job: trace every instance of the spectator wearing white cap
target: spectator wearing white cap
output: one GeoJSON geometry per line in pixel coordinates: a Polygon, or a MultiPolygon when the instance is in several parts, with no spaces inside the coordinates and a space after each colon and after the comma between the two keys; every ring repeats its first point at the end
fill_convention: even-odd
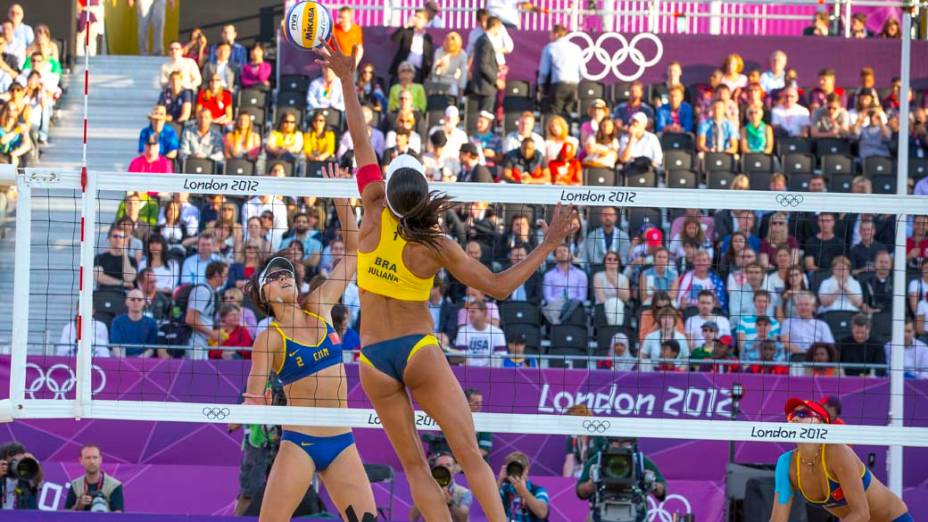
{"type": "Polygon", "coordinates": [[[627,132],[619,141],[619,161],[623,164],[627,164],[639,158],[647,158],[653,166],[657,167],[661,166],[663,159],[663,152],[658,137],[647,130],[648,118],[643,112],[637,112],[630,119],[627,132]]]}
{"type": "Polygon", "coordinates": [[[486,166],[494,166],[500,162],[503,154],[503,140],[495,131],[493,125],[495,118],[491,112],[487,111],[480,111],[477,116],[475,128],[475,132],[470,136],[470,142],[480,148],[485,160],[486,166]]]}
{"type": "Polygon", "coordinates": [[[440,125],[432,127],[429,131],[429,135],[439,130],[443,131],[447,139],[447,143],[445,147],[445,152],[448,156],[456,159],[460,151],[461,146],[468,142],[468,137],[465,131],[459,128],[460,118],[460,114],[458,109],[455,105],[450,105],[445,109],[444,116],[441,120],[440,125]]]}

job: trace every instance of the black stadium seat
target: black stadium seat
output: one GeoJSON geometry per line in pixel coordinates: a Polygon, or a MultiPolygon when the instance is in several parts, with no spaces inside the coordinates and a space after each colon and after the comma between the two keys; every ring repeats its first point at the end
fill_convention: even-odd
{"type": "Polygon", "coordinates": [[[895,162],[893,158],[881,156],[871,156],[863,159],[862,172],[866,177],[873,177],[881,175],[895,175],[895,162]]]}
{"type": "Polygon", "coordinates": [[[923,178],[928,177],[928,158],[914,158],[909,160],[908,165],[908,176],[917,182],[923,178]]]}
{"type": "Polygon", "coordinates": [[[707,186],[711,189],[730,189],[731,184],[735,176],[735,174],[731,172],[716,171],[707,173],[707,186]]]}
{"type": "Polygon", "coordinates": [[[525,301],[507,301],[500,304],[500,318],[502,324],[508,326],[517,324],[534,325],[540,324],[540,314],[538,306],[525,301]]]}
{"type": "Polygon", "coordinates": [[[774,166],[773,157],[767,154],[755,153],[748,153],[743,156],[742,161],[742,172],[743,172],[749,175],[754,174],[768,174],[774,172],[774,166]]]}
{"type": "MultiPolygon", "coordinates": [[[[567,325],[552,326],[550,335],[551,347],[548,354],[563,356],[584,356],[588,355],[588,333],[586,328],[577,326],[567,325]]],[[[549,367],[564,367],[568,366],[566,361],[562,359],[553,359],[549,361],[549,367]]],[[[586,361],[573,360],[573,368],[586,368],[586,361]]]]}
{"type": "Polygon", "coordinates": [[[786,137],[777,138],[775,147],[777,155],[782,158],[791,153],[812,153],[812,141],[804,138],[786,137]]]}
{"type": "Polygon", "coordinates": [[[217,164],[212,160],[207,158],[196,158],[188,157],[183,163],[182,172],[189,174],[218,174],[217,164]]]}
{"type": "Polygon", "coordinates": [[[520,324],[510,325],[503,323],[502,328],[507,341],[517,335],[523,335],[526,340],[525,354],[539,354],[544,353],[541,346],[541,328],[537,325],[520,324]]]}
{"type": "Polygon", "coordinates": [[[821,163],[822,173],[825,177],[829,177],[837,175],[845,175],[854,173],[854,160],[851,156],[842,154],[827,154],[821,157],[821,163]]]}
{"type": "Polygon", "coordinates": [[[879,174],[871,177],[872,186],[874,194],[897,194],[897,179],[895,174],[879,174]]]}
{"type": "Polygon", "coordinates": [[[691,133],[663,133],[660,137],[661,146],[664,151],[678,149],[694,151],[695,149],[695,139],[691,133]]]}
{"type": "Polygon", "coordinates": [[[238,92],[238,102],[237,106],[240,108],[253,107],[264,109],[267,105],[266,100],[266,92],[256,89],[244,89],[238,92]]]}
{"type": "Polygon", "coordinates": [[[589,100],[605,98],[605,88],[603,83],[586,80],[582,80],[578,86],[578,97],[581,99],[589,99],[589,100]]]}
{"type": "Polygon", "coordinates": [[[667,188],[684,188],[693,189],[698,188],[697,175],[694,171],[688,170],[670,170],[667,174],[666,184],[667,188]]]}
{"type": "Polygon", "coordinates": [[[280,92],[283,93],[289,92],[303,95],[304,100],[307,93],[310,82],[310,80],[307,76],[301,75],[282,75],[280,82],[280,92]]]}
{"type": "Polygon", "coordinates": [[[733,155],[722,152],[707,152],[704,156],[704,164],[706,172],[736,172],[737,168],[735,158],[733,155]]]}
{"type": "Polygon", "coordinates": [[[812,155],[807,153],[788,153],[783,160],[783,169],[785,174],[790,177],[794,174],[801,174],[812,175],[814,171],[814,159],[812,155]]]}
{"type": "Polygon", "coordinates": [[[528,81],[520,80],[507,80],[504,95],[506,97],[513,97],[530,98],[532,97],[530,84],[528,81]]]}
{"type": "Polygon", "coordinates": [[[683,149],[674,149],[665,151],[663,165],[666,170],[677,171],[679,170],[686,171],[692,170],[694,165],[694,155],[692,151],[683,149]]]}
{"type": "Polygon", "coordinates": [[[583,181],[584,185],[599,186],[616,186],[616,173],[614,169],[589,167],[583,167],[583,181]]]}
{"type": "Polygon", "coordinates": [[[243,176],[251,176],[255,174],[255,162],[247,159],[241,159],[238,158],[226,160],[224,168],[224,173],[228,175],[243,176]]]}
{"type": "Polygon", "coordinates": [[[816,156],[820,158],[827,154],[840,154],[851,155],[851,146],[849,141],[845,139],[831,138],[819,138],[815,140],[815,150],[816,156]]]}

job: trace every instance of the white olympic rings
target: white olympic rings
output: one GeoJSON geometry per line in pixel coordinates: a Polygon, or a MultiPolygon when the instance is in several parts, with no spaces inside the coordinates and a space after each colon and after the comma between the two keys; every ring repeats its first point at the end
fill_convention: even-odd
{"type": "Polygon", "coordinates": [[[692,508],[688,500],[681,495],[675,494],[669,494],[665,498],[659,505],[653,496],[648,497],[648,513],[647,522],[673,522],[675,514],[688,514],[692,513],[692,508]],[[669,511],[668,504],[670,508],[678,508],[673,512],[669,511]],[[675,500],[677,501],[676,506],[671,502],[675,500]],[[682,513],[679,508],[683,509],[682,513]]]}
{"type": "MultiPolygon", "coordinates": [[[[44,370],[35,363],[26,363],[26,369],[27,373],[30,369],[38,374],[25,386],[25,394],[32,400],[36,400],[36,393],[46,390],[52,393],[54,400],[64,400],[68,398],[67,394],[74,390],[77,380],[75,373],[69,366],[61,363],[53,365],[44,370]],[[59,379],[66,376],[63,381],[59,379]]],[[[92,394],[96,394],[102,391],[106,385],[106,374],[99,366],[93,365],[92,370],[98,373],[100,379],[95,379],[92,394]]]]}
{"type": "Polygon", "coordinates": [[[622,82],[630,82],[638,79],[643,75],[647,68],[652,67],[660,61],[663,55],[663,46],[661,41],[654,33],[640,33],[636,35],[629,41],[622,34],[614,32],[602,33],[594,42],[591,36],[584,32],[577,31],[567,34],[567,40],[581,39],[586,46],[578,44],[581,48],[582,66],[582,73],[584,78],[591,81],[600,81],[611,73],[622,82]],[[642,51],[638,49],[638,44],[645,39],[652,41],[657,48],[654,57],[646,60],[642,51]],[[611,57],[608,51],[603,48],[603,43],[609,40],[617,40],[621,46],[611,57]],[[639,68],[635,73],[628,75],[621,72],[620,67],[628,59],[639,68]],[[593,58],[603,66],[603,70],[595,74],[589,73],[588,66],[593,58]]]}

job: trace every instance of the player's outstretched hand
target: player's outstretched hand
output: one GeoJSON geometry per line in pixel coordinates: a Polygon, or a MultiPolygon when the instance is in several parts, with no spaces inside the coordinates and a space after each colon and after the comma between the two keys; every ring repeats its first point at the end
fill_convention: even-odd
{"type": "Polygon", "coordinates": [[[551,222],[547,227],[544,240],[548,245],[555,246],[563,243],[567,236],[575,232],[579,228],[574,219],[576,214],[575,206],[571,205],[565,207],[558,202],[554,210],[551,222]]]}
{"type": "Polygon", "coordinates": [[[322,177],[326,179],[344,179],[351,178],[350,172],[346,169],[341,169],[336,162],[327,162],[321,170],[322,177]]]}
{"type": "Polygon", "coordinates": [[[340,48],[336,40],[333,38],[323,46],[311,50],[319,57],[314,61],[321,66],[330,68],[340,80],[353,83],[356,66],[357,46],[353,46],[350,55],[345,55],[340,48]]]}

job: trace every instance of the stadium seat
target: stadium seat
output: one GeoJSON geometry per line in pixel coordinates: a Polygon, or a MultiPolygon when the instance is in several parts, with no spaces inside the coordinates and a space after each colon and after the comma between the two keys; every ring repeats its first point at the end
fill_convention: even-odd
{"type": "Polygon", "coordinates": [[[821,157],[821,164],[822,174],[826,177],[831,177],[837,175],[845,175],[854,173],[854,160],[851,156],[842,154],[826,154],[821,157]]]}
{"type": "Polygon", "coordinates": [[[812,153],[812,141],[808,139],[795,137],[782,137],[776,139],[776,152],[778,157],[782,158],[791,153],[812,153]]]}
{"type": "Polygon", "coordinates": [[[917,182],[923,178],[928,177],[928,158],[914,158],[909,160],[908,165],[908,176],[917,182]]]}
{"type": "Polygon", "coordinates": [[[666,184],[667,188],[683,188],[694,189],[698,187],[697,174],[691,170],[672,170],[667,173],[666,184]]]}
{"type": "Polygon", "coordinates": [[[246,114],[250,116],[255,132],[261,133],[264,127],[266,119],[265,118],[266,113],[264,107],[248,106],[248,107],[239,107],[239,114],[246,114]]]}
{"type": "Polygon", "coordinates": [[[657,173],[652,169],[643,170],[641,169],[632,169],[631,173],[627,170],[624,174],[625,178],[625,186],[630,187],[646,188],[651,187],[657,187],[657,173]]]}
{"type": "Polygon", "coordinates": [[[649,224],[660,228],[662,225],[661,211],[657,208],[646,208],[634,207],[628,209],[628,226],[631,236],[638,234],[644,225],[649,224]]]}
{"type": "Polygon", "coordinates": [[[665,151],[679,149],[693,151],[695,150],[695,139],[691,133],[662,133],[660,137],[661,148],[665,151]]]}
{"type": "Polygon", "coordinates": [[[897,179],[895,174],[882,174],[878,175],[875,175],[870,178],[871,180],[874,194],[890,194],[892,195],[897,193],[897,179]]]}
{"type": "Polygon", "coordinates": [[[182,171],[183,173],[194,174],[217,174],[218,172],[217,164],[213,160],[206,158],[197,158],[189,157],[183,162],[182,171]]]}
{"type": "Polygon", "coordinates": [[[871,316],[871,335],[873,339],[882,344],[884,344],[891,341],[893,322],[892,313],[889,311],[882,311],[871,316]]]}
{"type": "Polygon", "coordinates": [[[505,88],[504,97],[521,98],[532,98],[531,84],[528,81],[507,79],[505,88]]]}
{"type": "Polygon", "coordinates": [[[183,126],[181,123],[173,122],[165,122],[165,125],[171,127],[175,132],[178,138],[178,141],[181,137],[183,132],[183,126]]]}
{"type": "Polygon", "coordinates": [[[704,156],[704,165],[706,173],[715,172],[737,172],[737,166],[734,155],[722,152],[707,152],[704,156]]]}
{"type": "Polygon", "coordinates": [[[263,109],[267,107],[266,92],[258,89],[242,89],[238,94],[238,99],[237,106],[239,109],[253,107],[263,109]]]}
{"type": "Polygon", "coordinates": [[[236,159],[232,159],[226,160],[224,168],[224,173],[229,175],[244,176],[251,176],[255,174],[255,162],[247,159],[234,158],[236,159]]]}
{"type": "Polygon", "coordinates": [[[818,291],[823,281],[831,277],[831,273],[830,269],[820,268],[820,269],[810,273],[808,278],[809,280],[809,290],[818,295],[818,291]]]}
{"type": "Polygon", "coordinates": [[[851,155],[851,144],[847,139],[831,138],[819,138],[815,140],[815,152],[817,157],[822,157],[827,154],[840,154],[851,155]]]}
{"type": "Polygon", "coordinates": [[[343,112],[336,109],[322,109],[322,112],[325,117],[327,126],[335,131],[337,136],[343,129],[343,112]]]}
{"type": "MultiPolygon", "coordinates": [[[[760,153],[747,153],[742,158],[742,172],[749,175],[756,174],[768,174],[774,172],[774,166],[773,157],[769,155],[760,153]]],[[[766,184],[763,185],[766,189],[766,184]]]]}
{"type": "Polygon", "coordinates": [[[453,100],[450,96],[430,94],[427,97],[427,103],[426,107],[428,112],[435,111],[439,111],[443,112],[447,107],[453,103],[453,100]]]}
{"type": "Polygon", "coordinates": [[[583,167],[583,185],[600,186],[616,186],[616,170],[607,168],[583,167]]]}
{"type": "Polygon", "coordinates": [[[279,93],[277,98],[276,105],[278,108],[287,107],[294,107],[305,108],[306,104],[306,96],[297,92],[288,91],[279,93]]]}
{"type": "Polygon", "coordinates": [[[109,326],[113,318],[121,314],[126,313],[126,308],[125,301],[126,295],[124,291],[116,289],[111,290],[97,290],[93,292],[93,300],[94,318],[101,320],[109,326]]]}
{"type": "Polygon", "coordinates": [[[676,171],[680,170],[685,171],[693,170],[695,161],[694,160],[694,155],[692,151],[683,149],[675,149],[665,151],[663,165],[666,170],[676,171]]]}
{"type": "Polygon", "coordinates": [[[601,98],[605,98],[605,88],[602,83],[588,80],[582,80],[578,86],[578,97],[582,100],[586,99],[591,100],[601,98]]]}
{"type": "Polygon", "coordinates": [[[526,340],[525,354],[539,354],[544,353],[541,344],[541,328],[537,325],[520,324],[510,325],[503,323],[502,328],[505,336],[507,340],[516,335],[524,335],[526,340]]]}
{"type": "Polygon", "coordinates": [[[469,97],[465,97],[464,102],[464,108],[462,116],[465,130],[469,136],[476,133],[476,126],[477,116],[480,112],[477,104],[469,97]]]}
{"type": "Polygon", "coordinates": [[[503,99],[504,118],[503,123],[503,133],[504,135],[516,129],[516,122],[519,118],[522,112],[527,111],[531,112],[535,109],[532,100],[528,98],[516,97],[508,97],[503,99]]]}
{"type": "Polygon", "coordinates": [[[770,172],[754,172],[748,174],[750,186],[750,190],[761,191],[769,190],[770,181],[774,174],[770,172]]]}
{"type": "Polygon", "coordinates": [[[731,172],[716,171],[707,173],[707,188],[714,189],[721,189],[725,190],[730,189],[731,183],[736,175],[731,172]]]}
{"type": "Polygon", "coordinates": [[[508,326],[519,324],[530,325],[540,325],[540,314],[538,306],[525,301],[506,301],[499,304],[501,324],[508,326]]]}
{"type": "Polygon", "coordinates": [[[839,340],[851,334],[851,319],[858,313],[850,311],[831,311],[822,314],[822,320],[830,327],[833,338],[839,340]]]}
{"type": "Polygon", "coordinates": [[[791,191],[808,191],[809,183],[813,176],[812,174],[804,173],[793,173],[788,175],[787,188],[791,191]]]}
{"type": "Polygon", "coordinates": [[[612,105],[616,106],[627,101],[630,97],[630,92],[631,82],[619,82],[609,86],[609,94],[608,98],[612,105]]]}
{"type": "Polygon", "coordinates": [[[627,328],[622,326],[607,326],[609,325],[596,328],[596,347],[593,355],[598,356],[607,356],[611,348],[611,342],[612,338],[615,334],[620,332],[625,333],[629,340],[629,352],[631,349],[631,339],[633,336],[627,328]]]}
{"type": "Polygon", "coordinates": [[[814,158],[811,154],[805,153],[788,153],[783,160],[783,169],[785,174],[791,178],[795,174],[806,174],[811,176],[814,172],[814,158]]]}
{"type": "Polygon", "coordinates": [[[881,156],[871,156],[863,159],[862,172],[865,176],[872,178],[881,175],[891,175],[895,176],[895,162],[893,158],[881,156]]]}
{"type": "MultiPolygon", "coordinates": [[[[560,325],[552,327],[550,336],[551,344],[549,354],[553,355],[570,356],[584,356],[588,355],[588,334],[586,328],[572,325],[560,325]]],[[[569,366],[565,360],[553,359],[549,361],[549,367],[564,367],[569,366]]],[[[586,367],[586,360],[572,360],[574,368],[586,367]]]]}
{"type": "Polygon", "coordinates": [[[307,76],[301,75],[282,75],[280,81],[279,89],[281,94],[286,93],[293,93],[300,94],[304,100],[308,91],[310,80],[307,76]]]}
{"type": "Polygon", "coordinates": [[[322,178],[322,172],[324,168],[329,162],[327,161],[311,161],[306,161],[304,175],[304,177],[311,178],[322,178]]]}
{"type": "Polygon", "coordinates": [[[828,188],[829,192],[838,193],[851,193],[854,176],[853,174],[835,174],[828,178],[828,188]]]}
{"type": "Polygon", "coordinates": [[[570,315],[561,321],[561,326],[574,326],[586,329],[588,322],[588,314],[584,306],[581,305],[576,307],[570,315]]]}

